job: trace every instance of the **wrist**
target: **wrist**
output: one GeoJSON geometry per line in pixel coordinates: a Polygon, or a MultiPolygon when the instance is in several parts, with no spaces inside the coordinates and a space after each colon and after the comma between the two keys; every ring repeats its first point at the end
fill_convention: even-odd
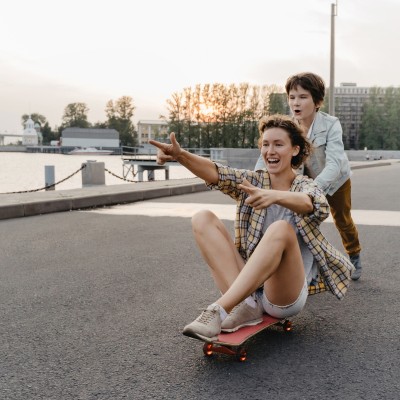
{"type": "Polygon", "coordinates": [[[175,156],[176,161],[180,162],[185,160],[186,158],[187,160],[187,153],[189,153],[185,150],[181,148],[179,151],[178,155],[175,156]]]}

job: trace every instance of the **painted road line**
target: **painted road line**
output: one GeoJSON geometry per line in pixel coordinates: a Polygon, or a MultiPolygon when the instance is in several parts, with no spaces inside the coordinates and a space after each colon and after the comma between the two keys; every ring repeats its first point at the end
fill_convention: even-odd
{"type": "MultiPolygon", "coordinates": [[[[145,201],[147,202],[138,202],[125,205],[116,206],[109,208],[100,208],[92,210],[82,211],[110,215],[138,215],[156,217],[166,216],[169,217],[181,217],[190,218],[198,211],[206,209],[215,213],[220,219],[229,220],[234,220],[236,207],[235,204],[213,204],[191,203],[166,203],[145,201]]],[[[370,210],[352,210],[352,215],[355,222],[358,225],[393,226],[400,226],[400,211],[370,210]]],[[[325,222],[333,223],[330,215],[325,222]]]]}

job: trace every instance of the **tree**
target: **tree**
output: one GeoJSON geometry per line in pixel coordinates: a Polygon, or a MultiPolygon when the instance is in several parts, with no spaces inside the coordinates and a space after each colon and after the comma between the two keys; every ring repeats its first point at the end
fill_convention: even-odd
{"type": "MultiPolygon", "coordinates": [[[[182,93],[174,93],[171,99],[167,100],[167,108],[169,112],[169,130],[176,132],[178,141],[185,147],[245,147],[252,148],[257,147],[258,137],[258,122],[261,116],[270,114],[270,98],[272,93],[282,93],[282,89],[274,85],[260,87],[252,86],[247,83],[226,85],[218,83],[211,84],[196,85],[194,89],[186,87],[182,93]]],[[[280,104],[279,112],[283,109],[280,104]]]]}
{"type": "Polygon", "coordinates": [[[169,127],[172,132],[175,132],[178,142],[181,143],[183,138],[183,121],[184,117],[183,112],[183,95],[176,92],[172,94],[172,98],[167,100],[167,109],[169,113],[169,127]]]}
{"type": "Polygon", "coordinates": [[[390,87],[385,90],[384,105],[386,119],[385,124],[385,132],[383,149],[398,150],[400,147],[400,89],[398,88],[390,87]]]}
{"type": "Polygon", "coordinates": [[[132,121],[134,114],[135,107],[133,103],[133,99],[129,96],[122,96],[114,102],[111,99],[107,102],[105,111],[108,119],[107,124],[108,128],[116,129],[119,132],[121,144],[125,146],[133,146],[137,144],[137,140],[136,133],[134,125],[132,121]]]}
{"type": "Polygon", "coordinates": [[[30,117],[34,122],[39,124],[42,127],[47,121],[46,117],[41,114],[37,113],[34,113],[30,114],[23,114],[21,118],[21,122],[24,127],[25,125],[25,124],[30,117]]]}
{"type": "Polygon", "coordinates": [[[383,102],[383,89],[375,87],[371,89],[369,99],[364,105],[361,127],[360,140],[361,145],[373,149],[384,149],[385,124],[385,108],[383,102]]]}
{"type": "Polygon", "coordinates": [[[290,114],[290,110],[287,101],[287,97],[286,93],[272,93],[270,94],[269,105],[269,114],[282,114],[286,115],[290,114]]]}
{"type": "Polygon", "coordinates": [[[43,145],[48,145],[54,140],[59,140],[60,138],[60,134],[57,129],[54,131],[50,128],[49,123],[46,121],[44,125],[41,128],[41,132],[43,140],[43,145]]]}
{"type": "Polygon", "coordinates": [[[89,128],[91,125],[88,120],[88,115],[89,109],[85,103],[76,102],[78,103],[71,103],[67,105],[64,111],[64,114],[62,118],[62,124],[61,128],[64,129],[70,127],[85,128],[89,128]]]}

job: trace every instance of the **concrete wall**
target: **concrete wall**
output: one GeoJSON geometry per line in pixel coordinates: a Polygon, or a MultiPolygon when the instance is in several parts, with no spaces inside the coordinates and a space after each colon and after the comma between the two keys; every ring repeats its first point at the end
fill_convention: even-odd
{"type": "Polygon", "coordinates": [[[251,149],[229,148],[212,148],[210,152],[210,160],[218,162],[236,168],[253,170],[256,163],[260,154],[260,149],[251,149]]]}
{"type": "Polygon", "coordinates": [[[0,152],[26,152],[26,147],[24,146],[16,146],[18,145],[12,146],[7,145],[5,146],[0,146],[0,152]]]}
{"type": "MultiPolygon", "coordinates": [[[[236,168],[253,170],[260,154],[260,149],[249,149],[227,148],[212,148],[210,152],[210,160],[218,162],[236,168]]],[[[367,155],[369,155],[369,160],[380,159],[400,159],[400,151],[395,151],[373,150],[369,151],[359,150],[348,150],[346,153],[350,161],[367,161],[367,155]]]]}

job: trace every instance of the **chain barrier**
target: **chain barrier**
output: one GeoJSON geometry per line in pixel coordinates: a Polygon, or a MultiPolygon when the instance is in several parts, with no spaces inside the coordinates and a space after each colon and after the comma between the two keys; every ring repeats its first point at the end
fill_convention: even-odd
{"type": "MultiPolygon", "coordinates": [[[[69,179],[76,174],[81,171],[86,167],[86,164],[82,165],[83,166],[65,178],[53,184],[36,189],[31,190],[19,191],[0,193],[1,194],[13,194],[28,193],[37,192],[39,191],[48,189],[53,187],[69,179]]],[[[106,168],[104,168],[106,172],[107,172],[111,175],[117,178],[127,182],[138,183],[138,181],[136,181],[122,177],[114,173],[106,168]]],[[[194,178],[192,177],[187,177],[185,178],[180,178],[175,180],[190,179],[194,178]]],[[[138,172],[134,173],[133,171],[132,173],[134,179],[137,176],[138,172]]],[[[175,179],[171,179],[169,180],[173,180],[175,179]]]]}
{"type": "MultiPolygon", "coordinates": [[[[137,183],[137,181],[134,181],[117,175],[106,168],[104,168],[106,172],[107,172],[113,176],[124,181],[135,183],[137,183]]],[[[132,173],[133,177],[136,177],[137,173],[132,173]]]]}
{"type": "Polygon", "coordinates": [[[70,175],[63,179],[53,184],[37,189],[21,191],[10,192],[2,193],[0,194],[15,194],[26,193],[37,192],[39,191],[48,189],[57,185],[65,181],[75,175],[79,172],[83,170],[86,166],[85,163],[84,165],[76,171],[70,175]]]}

